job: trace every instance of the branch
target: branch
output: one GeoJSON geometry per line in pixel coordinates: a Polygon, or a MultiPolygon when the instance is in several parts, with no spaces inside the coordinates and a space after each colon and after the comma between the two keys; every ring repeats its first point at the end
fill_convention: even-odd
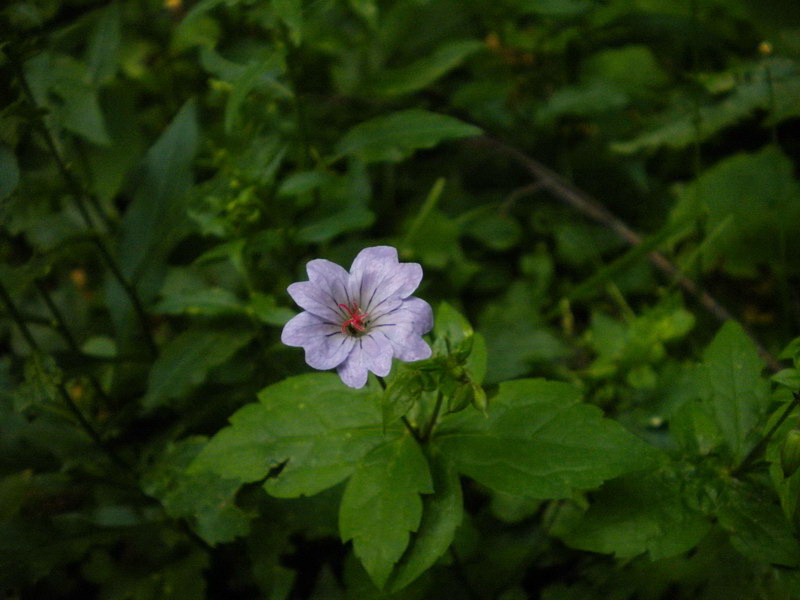
{"type": "MultiPolygon", "coordinates": [[[[518,150],[498,140],[485,136],[471,139],[468,143],[486,147],[506,156],[527,170],[536,179],[537,184],[574,209],[610,229],[631,246],[637,246],[643,243],[643,237],[613,214],[598,200],[572,184],[543,164],[518,150]]],[[[730,312],[693,280],[686,276],[662,254],[654,251],[648,255],[651,262],[655,267],[676,281],[687,292],[698,300],[702,306],[720,321],[736,320],[730,312]]],[[[756,346],[761,357],[767,362],[770,369],[777,372],[782,369],[781,364],[766,349],[749,329],[742,326],[756,346]]]]}

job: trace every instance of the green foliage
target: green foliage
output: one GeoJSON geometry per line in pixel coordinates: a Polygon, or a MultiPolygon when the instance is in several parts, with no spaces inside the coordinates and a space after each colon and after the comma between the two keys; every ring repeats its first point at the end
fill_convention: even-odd
{"type": "Polygon", "coordinates": [[[537,380],[521,380],[501,384],[498,394],[492,399],[488,418],[472,412],[449,417],[443,421],[437,443],[444,453],[452,457],[460,472],[497,491],[536,498],[566,498],[576,490],[596,488],[605,480],[631,471],[653,467],[658,453],[627,432],[616,422],[604,419],[597,408],[581,403],[579,390],[567,384],[537,380]]]}
{"type": "Polygon", "coordinates": [[[332,0],[102,2],[9,0],[0,6],[0,69],[6,83],[0,109],[0,597],[190,599],[216,596],[282,600],[476,598],[567,600],[776,600],[800,597],[800,340],[798,336],[800,47],[800,9],[791,2],[722,0],[469,0],[332,0]],[[281,329],[299,310],[286,291],[315,257],[348,266],[362,248],[387,244],[424,270],[416,295],[434,308],[430,359],[411,363],[394,360],[390,373],[355,391],[332,373],[311,373],[301,350],[281,344],[281,329]]]}

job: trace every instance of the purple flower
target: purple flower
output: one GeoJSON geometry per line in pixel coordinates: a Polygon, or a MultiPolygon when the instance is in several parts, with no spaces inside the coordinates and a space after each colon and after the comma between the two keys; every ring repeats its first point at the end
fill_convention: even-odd
{"type": "Polygon", "coordinates": [[[363,249],[354,260],[349,273],[339,265],[323,259],[312,260],[306,265],[309,281],[292,283],[287,292],[304,311],[293,318],[284,326],[281,339],[284,344],[304,348],[308,366],[322,370],[336,368],[343,382],[354,389],[365,386],[369,370],[379,376],[386,376],[391,368],[392,356],[407,362],[428,359],[431,355],[431,349],[421,336],[431,330],[433,323],[432,309],[428,303],[411,295],[422,279],[422,267],[415,263],[399,263],[396,249],[389,246],[378,246],[363,249]]]}

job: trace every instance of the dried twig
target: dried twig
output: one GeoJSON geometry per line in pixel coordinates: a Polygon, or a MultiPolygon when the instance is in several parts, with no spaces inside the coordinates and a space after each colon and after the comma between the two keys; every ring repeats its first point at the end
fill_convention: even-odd
{"type": "MultiPolygon", "coordinates": [[[[540,162],[526,155],[517,149],[505,143],[486,136],[471,139],[469,143],[490,148],[506,156],[523,167],[536,179],[536,183],[573,208],[599,223],[607,227],[633,247],[642,244],[643,238],[620,219],[613,214],[598,200],[572,184],[540,162]]],[[[685,275],[662,254],[658,252],[651,252],[648,257],[653,265],[671,278],[675,279],[682,288],[697,299],[704,308],[721,321],[735,320],[732,314],[713,297],[701,288],[696,282],[685,275]]],[[[780,371],[783,367],[759,341],[746,326],[744,329],[756,345],[761,356],[773,371],[780,371]]]]}

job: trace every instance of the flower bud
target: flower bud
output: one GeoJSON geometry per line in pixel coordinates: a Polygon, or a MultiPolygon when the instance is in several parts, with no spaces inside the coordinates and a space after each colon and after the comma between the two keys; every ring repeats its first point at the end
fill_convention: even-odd
{"type": "Polygon", "coordinates": [[[788,432],[781,449],[781,464],[785,477],[790,477],[800,466],[800,430],[794,429],[788,432]]]}

